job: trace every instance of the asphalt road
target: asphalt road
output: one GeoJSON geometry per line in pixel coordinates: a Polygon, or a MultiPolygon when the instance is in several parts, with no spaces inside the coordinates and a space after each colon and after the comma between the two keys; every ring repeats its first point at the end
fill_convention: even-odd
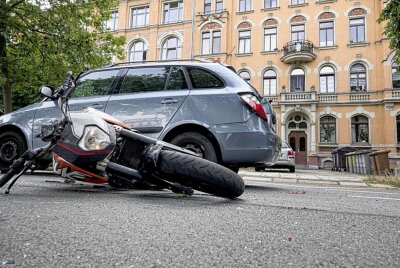
{"type": "Polygon", "coordinates": [[[0,267],[235,267],[400,267],[400,190],[395,190],[291,185],[247,181],[246,192],[237,200],[228,200],[199,193],[189,197],[179,196],[167,191],[112,190],[108,187],[98,188],[88,185],[61,183],[57,177],[35,176],[23,176],[9,195],[0,194],[0,267]]]}

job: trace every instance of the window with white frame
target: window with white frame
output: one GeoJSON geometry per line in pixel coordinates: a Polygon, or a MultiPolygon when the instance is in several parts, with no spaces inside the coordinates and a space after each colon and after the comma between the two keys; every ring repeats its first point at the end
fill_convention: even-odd
{"type": "Polygon", "coordinates": [[[266,70],[263,76],[263,92],[264,96],[275,96],[277,93],[277,79],[276,72],[273,70],[266,70]]]}
{"type": "Polygon", "coordinates": [[[252,52],[251,51],[251,30],[242,30],[244,31],[239,31],[238,50],[239,55],[240,54],[244,54],[252,52]]]}
{"type": "Polygon", "coordinates": [[[164,3],[164,13],[163,11],[164,18],[163,20],[164,24],[179,22],[181,22],[183,19],[183,2],[182,0],[180,1],[176,1],[172,2],[164,3]]]}
{"type": "Polygon", "coordinates": [[[277,47],[277,28],[275,27],[271,28],[264,28],[264,51],[272,51],[276,49],[277,47]]]}
{"type": "Polygon", "coordinates": [[[220,53],[221,43],[221,32],[219,31],[208,31],[202,33],[202,55],[213,54],[215,54],[220,53]]]}
{"type": "Polygon", "coordinates": [[[305,0],[291,0],[291,5],[296,5],[305,4],[305,0]]]}
{"type": "Polygon", "coordinates": [[[113,31],[117,30],[118,26],[118,11],[112,11],[110,14],[111,17],[106,21],[103,22],[103,26],[105,30],[113,31]]]}
{"type": "Polygon", "coordinates": [[[394,63],[392,65],[392,87],[398,89],[400,88],[400,66],[398,64],[394,63]]]}
{"type": "Polygon", "coordinates": [[[333,46],[334,44],[334,25],[333,21],[328,21],[324,22],[320,22],[320,32],[319,30],[320,47],[324,47],[333,46]]]}
{"type": "Polygon", "coordinates": [[[303,24],[299,24],[297,25],[292,25],[291,28],[291,40],[294,41],[304,41],[305,39],[305,25],[303,24]]]}
{"type": "Polygon", "coordinates": [[[204,14],[211,14],[211,0],[204,0],[204,14]]]}
{"type": "Polygon", "coordinates": [[[325,66],[321,68],[320,72],[319,76],[320,74],[320,93],[334,93],[335,91],[335,73],[334,69],[330,66],[325,66]]]}
{"type": "Polygon", "coordinates": [[[299,68],[296,68],[292,70],[290,77],[290,91],[293,92],[304,92],[305,90],[305,73],[303,69],[299,68]]]}
{"type": "Polygon", "coordinates": [[[367,89],[367,80],[366,67],[362,64],[358,63],[353,65],[350,69],[350,90],[355,92],[362,91],[366,91],[367,89]]]}
{"type": "Polygon", "coordinates": [[[136,41],[138,42],[134,42],[130,48],[129,53],[129,61],[133,62],[144,61],[146,60],[147,49],[146,44],[142,41],[136,41]]]}
{"type": "Polygon", "coordinates": [[[163,60],[180,59],[181,55],[181,44],[180,40],[176,37],[170,37],[164,42],[162,48],[162,52],[161,59],[163,60]]]}
{"type": "Polygon", "coordinates": [[[140,7],[132,8],[131,11],[131,28],[144,27],[149,25],[149,7],[147,6],[143,6],[145,7],[140,7]]]}
{"type": "Polygon", "coordinates": [[[251,6],[251,1],[253,0],[239,0],[239,12],[251,11],[252,7],[251,6]]]}
{"type": "Polygon", "coordinates": [[[264,0],[264,7],[265,9],[272,8],[276,8],[277,6],[277,0],[264,0]]]}
{"type": "Polygon", "coordinates": [[[215,9],[216,13],[219,13],[223,11],[223,0],[216,0],[216,5],[215,9]]]}
{"type": "Polygon", "coordinates": [[[350,19],[350,43],[357,43],[364,42],[366,41],[365,36],[365,18],[354,18],[350,19]]]}

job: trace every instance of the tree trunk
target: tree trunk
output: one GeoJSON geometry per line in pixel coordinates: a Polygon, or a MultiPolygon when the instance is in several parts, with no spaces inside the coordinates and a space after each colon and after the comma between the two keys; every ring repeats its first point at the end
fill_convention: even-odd
{"type": "Polygon", "coordinates": [[[0,0],[1,5],[0,6],[2,10],[0,13],[0,17],[3,17],[0,21],[0,81],[2,80],[1,86],[3,97],[4,113],[8,113],[12,111],[12,100],[11,89],[9,81],[8,61],[6,47],[7,49],[7,42],[5,34],[8,19],[9,15],[5,8],[7,6],[6,0],[0,0]]]}

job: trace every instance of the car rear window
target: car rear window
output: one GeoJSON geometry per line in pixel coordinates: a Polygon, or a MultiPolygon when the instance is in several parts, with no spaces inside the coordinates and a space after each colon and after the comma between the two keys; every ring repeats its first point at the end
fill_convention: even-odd
{"type": "Polygon", "coordinates": [[[192,67],[187,67],[188,72],[194,89],[203,89],[216,88],[220,88],[224,87],[224,84],[220,78],[214,74],[204,69],[192,67]]]}
{"type": "Polygon", "coordinates": [[[169,68],[163,67],[150,67],[148,68],[133,68],[129,70],[124,80],[121,88],[119,93],[136,93],[141,92],[162,91],[164,90],[169,71],[169,68]]]}
{"type": "Polygon", "coordinates": [[[172,67],[170,73],[168,80],[166,89],[169,90],[179,90],[188,89],[188,88],[184,74],[182,68],[178,67],[172,67]]]}
{"type": "Polygon", "coordinates": [[[182,68],[178,67],[150,67],[146,68],[133,68],[129,70],[125,78],[119,93],[130,93],[147,92],[169,90],[180,90],[188,88],[184,74],[182,68]]]}

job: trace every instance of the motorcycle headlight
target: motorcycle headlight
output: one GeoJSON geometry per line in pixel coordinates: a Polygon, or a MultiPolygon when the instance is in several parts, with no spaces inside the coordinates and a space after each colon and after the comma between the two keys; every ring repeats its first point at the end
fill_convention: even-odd
{"type": "Polygon", "coordinates": [[[90,127],[85,127],[84,133],[81,139],[78,144],[78,146],[84,150],[88,151],[95,150],[102,150],[104,149],[111,144],[111,141],[109,135],[99,128],[95,126],[88,126],[90,127]]]}

